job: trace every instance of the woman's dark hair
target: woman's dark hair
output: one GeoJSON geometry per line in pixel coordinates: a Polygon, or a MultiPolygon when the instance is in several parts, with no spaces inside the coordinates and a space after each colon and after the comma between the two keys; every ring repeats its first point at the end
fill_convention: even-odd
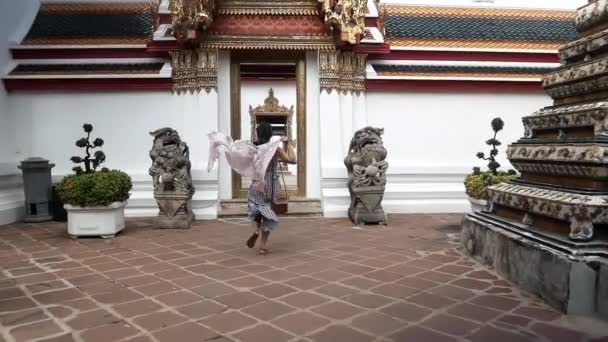
{"type": "Polygon", "coordinates": [[[269,122],[263,121],[258,124],[256,132],[257,132],[257,140],[256,145],[261,145],[269,142],[272,136],[272,127],[269,122]]]}

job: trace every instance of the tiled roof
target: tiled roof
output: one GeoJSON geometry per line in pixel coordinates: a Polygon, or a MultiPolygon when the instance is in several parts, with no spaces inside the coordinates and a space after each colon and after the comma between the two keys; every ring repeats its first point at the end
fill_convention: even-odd
{"type": "Polygon", "coordinates": [[[122,2],[118,3],[43,3],[27,35],[21,45],[121,45],[144,44],[151,38],[153,26],[153,18],[148,4],[140,2],[136,3],[122,2]]]}
{"type": "Polygon", "coordinates": [[[9,75],[14,76],[52,75],[88,75],[111,74],[158,74],[165,63],[139,63],[117,64],[111,64],[107,63],[105,64],[21,64],[11,71],[9,75]]]}
{"type": "Polygon", "coordinates": [[[574,25],[575,11],[551,11],[484,8],[461,8],[418,6],[385,6],[385,14],[386,36],[393,46],[400,47],[463,48],[554,50],[561,45],[576,38],[576,31],[574,25]]]}
{"type": "Polygon", "coordinates": [[[426,77],[456,77],[479,78],[539,78],[555,69],[548,67],[513,67],[509,66],[505,67],[487,66],[456,66],[434,65],[373,65],[378,76],[426,77]]]}

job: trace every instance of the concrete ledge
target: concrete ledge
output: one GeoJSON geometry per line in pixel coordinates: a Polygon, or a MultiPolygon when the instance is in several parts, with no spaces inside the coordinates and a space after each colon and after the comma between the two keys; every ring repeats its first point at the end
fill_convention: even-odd
{"type": "Polygon", "coordinates": [[[461,244],[468,254],[480,262],[494,268],[499,274],[523,289],[541,298],[557,309],[568,314],[591,316],[599,316],[607,320],[608,298],[606,285],[608,278],[607,272],[608,258],[601,256],[601,252],[593,252],[596,248],[590,249],[588,254],[600,253],[596,255],[583,256],[570,246],[555,239],[544,239],[516,226],[498,219],[492,219],[488,214],[470,214],[464,218],[461,236],[461,244]]]}
{"type": "Polygon", "coordinates": [[[15,167],[17,166],[10,166],[7,164],[0,164],[0,225],[5,225],[20,221],[25,217],[23,184],[20,170],[15,167]]]}

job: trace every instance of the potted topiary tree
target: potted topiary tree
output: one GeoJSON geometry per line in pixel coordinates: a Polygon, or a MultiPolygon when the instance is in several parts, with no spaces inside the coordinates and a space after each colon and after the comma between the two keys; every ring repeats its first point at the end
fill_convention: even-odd
{"type": "Polygon", "coordinates": [[[495,136],[485,142],[491,147],[488,157],[482,152],[477,153],[477,157],[488,162],[487,166],[488,170],[483,173],[479,167],[473,168],[473,173],[467,176],[465,182],[466,193],[471,204],[471,208],[473,212],[477,212],[481,211],[486,207],[488,198],[487,187],[509,181],[518,177],[517,173],[513,170],[505,171],[498,171],[501,165],[496,161],[496,157],[499,153],[498,148],[501,144],[497,139],[497,135],[504,127],[504,121],[500,118],[496,118],[491,121],[491,126],[495,136]]]}
{"type": "Polygon", "coordinates": [[[91,133],[94,127],[89,124],[82,125],[87,136],[76,141],[76,146],[85,149],[85,157],[74,156],[70,160],[77,164],[83,164],[73,168],[74,174],[66,176],[58,186],[59,195],[68,214],[68,234],[74,238],[81,236],[100,236],[104,238],[113,237],[125,227],[124,210],[132,185],[130,177],[125,172],[103,168],[97,171],[101,164],[105,162],[106,156],[100,149],[91,155],[93,149],[102,147],[104,143],[103,139],[98,138],[91,142],[91,133]]]}

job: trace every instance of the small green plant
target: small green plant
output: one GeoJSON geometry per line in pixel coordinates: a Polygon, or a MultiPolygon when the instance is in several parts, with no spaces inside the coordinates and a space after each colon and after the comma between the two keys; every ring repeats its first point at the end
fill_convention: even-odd
{"type": "Polygon", "coordinates": [[[107,206],[114,202],[125,202],[129,197],[129,192],[132,187],[132,182],[130,178],[126,173],[115,170],[103,170],[100,172],[92,172],[88,173],[84,172],[67,176],[62,181],[59,186],[59,196],[63,202],[72,205],[82,207],[86,207],[107,206]]]}
{"type": "Polygon", "coordinates": [[[465,186],[467,195],[473,198],[487,200],[488,198],[487,187],[516,179],[518,176],[515,170],[499,171],[501,165],[495,160],[499,152],[497,148],[503,144],[497,138],[497,133],[504,128],[504,121],[500,118],[493,118],[491,125],[494,135],[491,139],[487,140],[486,144],[491,147],[488,157],[482,152],[477,153],[477,158],[488,161],[488,171],[482,172],[480,167],[473,167],[473,173],[467,176],[465,180],[465,186]]]}
{"type": "Polygon", "coordinates": [[[497,135],[504,127],[504,121],[500,118],[494,118],[491,123],[492,130],[494,131],[494,136],[490,139],[486,141],[486,145],[491,146],[491,149],[488,157],[487,158],[483,152],[477,152],[477,158],[488,161],[488,168],[493,175],[498,175],[498,170],[501,165],[497,162],[495,158],[498,154],[498,150],[497,147],[503,144],[497,139],[497,135]]]}
{"type": "Polygon", "coordinates": [[[484,200],[488,199],[487,187],[491,186],[505,182],[508,182],[517,178],[518,178],[517,174],[512,171],[508,172],[500,172],[496,175],[490,172],[484,172],[474,173],[467,176],[465,182],[465,186],[467,195],[473,198],[484,200]]]}
{"type": "Polygon", "coordinates": [[[100,172],[95,171],[106,160],[106,156],[102,151],[98,150],[91,157],[91,150],[103,146],[104,142],[101,138],[96,138],[92,143],[89,138],[94,127],[90,124],[84,124],[83,128],[87,135],[76,142],[77,146],[85,149],[85,157],[74,156],[70,160],[77,164],[84,164],[84,170],[82,166],[73,167],[74,174],[64,177],[58,187],[58,193],[62,202],[70,205],[82,207],[88,207],[107,206],[115,202],[125,202],[129,197],[129,192],[132,188],[132,182],[130,177],[125,173],[121,171],[102,168],[100,172]]]}
{"type": "Polygon", "coordinates": [[[97,138],[91,143],[91,132],[93,131],[93,127],[91,124],[85,123],[83,129],[87,135],[84,137],[76,141],[76,146],[85,149],[85,157],[73,156],[70,160],[76,164],[84,164],[84,170],[81,166],[77,166],[72,169],[77,173],[87,172],[88,173],[95,172],[100,165],[105,161],[106,157],[103,151],[100,150],[96,151],[91,157],[91,150],[97,148],[104,146],[104,140],[100,138],[97,138]]]}

